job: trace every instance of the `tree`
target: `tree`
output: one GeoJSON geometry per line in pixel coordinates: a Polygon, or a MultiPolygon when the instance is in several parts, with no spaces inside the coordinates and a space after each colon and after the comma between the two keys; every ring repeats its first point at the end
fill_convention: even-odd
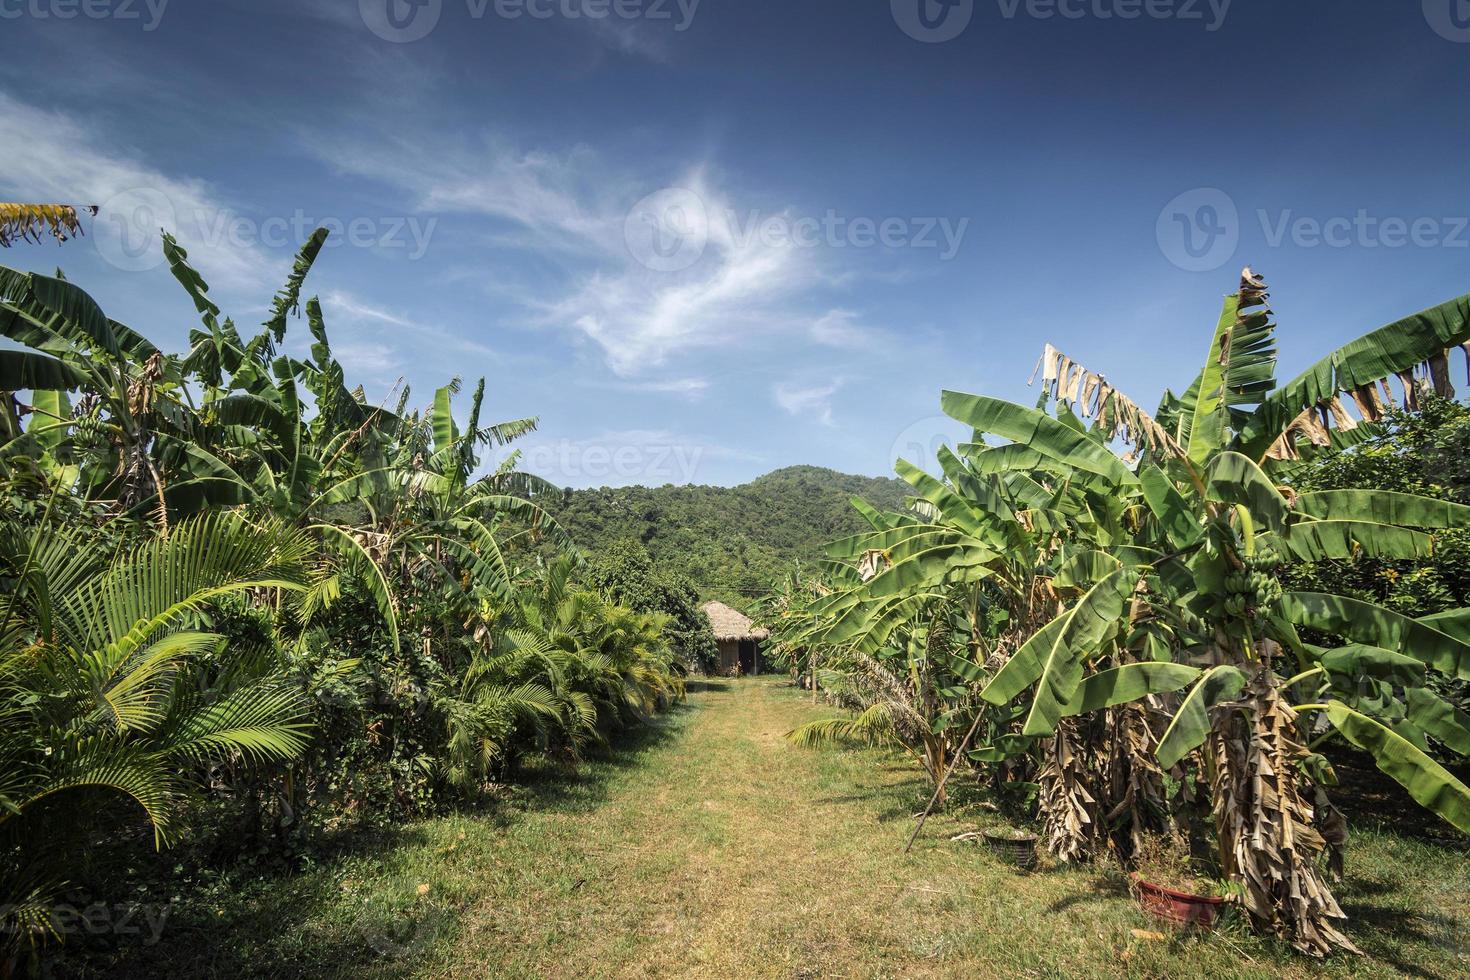
{"type": "Polygon", "coordinates": [[[622,539],[602,548],[588,562],[581,574],[588,584],[610,603],[625,606],[640,612],[661,614],[669,619],[666,630],[673,647],[687,666],[711,673],[718,662],[718,650],[709,621],[699,604],[697,590],[687,578],[677,572],[655,564],[644,547],[633,539],[622,539]]]}

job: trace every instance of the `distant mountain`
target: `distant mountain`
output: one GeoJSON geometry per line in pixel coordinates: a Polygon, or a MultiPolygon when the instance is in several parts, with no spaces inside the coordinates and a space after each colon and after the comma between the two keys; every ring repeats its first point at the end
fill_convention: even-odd
{"type": "Polygon", "coordinates": [[[797,560],[809,565],[822,557],[826,542],[867,528],[848,501],[855,495],[882,509],[898,509],[912,490],[899,480],[856,476],[814,466],[794,466],[777,470],[738,487],[684,486],[605,488],[574,491],[555,511],[559,521],[583,549],[594,553],[616,540],[632,538],[643,543],[656,563],[688,575],[705,599],[718,599],[739,608],[763,593],[797,560]]]}

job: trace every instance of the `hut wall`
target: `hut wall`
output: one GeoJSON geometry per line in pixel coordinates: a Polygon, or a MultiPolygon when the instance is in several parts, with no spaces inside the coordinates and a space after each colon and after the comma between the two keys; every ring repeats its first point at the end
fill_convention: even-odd
{"type": "Polygon", "coordinates": [[[738,640],[721,640],[717,641],[719,651],[720,675],[731,675],[735,673],[739,662],[739,648],[740,644],[738,640]]]}

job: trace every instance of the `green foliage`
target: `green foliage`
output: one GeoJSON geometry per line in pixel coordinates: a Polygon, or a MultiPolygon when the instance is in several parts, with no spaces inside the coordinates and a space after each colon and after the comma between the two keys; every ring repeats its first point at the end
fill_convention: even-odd
{"type": "Polygon", "coordinates": [[[1198,849],[1211,848],[1254,921],[1314,956],[1351,947],[1320,864],[1341,846],[1340,822],[1323,794],[1336,780],[1317,746],[1337,737],[1361,749],[1426,808],[1464,830],[1470,790],[1430,754],[1460,752],[1470,728],[1452,693],[1470,677],[1462,576],[1454,551],[1470,517],[1453,495],[1465,486],[1465,410],[1434,401],[1429,387],[1448,391],[1447,352],[1470,336],[1470,298],[1463,297],[1352,342],[1279,392],[1275,390],[1275,330],[1263,280],[1247,270],[1218,320],[1201,373],[1182,398],[1166,393],[1156,419],[1049,345],[1043,353],[1045,391],[1036,409],[950,390],[941,395],[945,412],[974,428],[973,440],[939,456],[942,481],[901,460],[897,471],[919,494],[906,513],[861,512],[873,531],[834,543],[824,592],[805,608],[796,639],[833,671],[813,672],[858,718],[820,723],[793,735],[808,744],[872,729],[869,713],[879,707],[934,778],[944,770],[955,720],[970,717],[980,740],[967,756],[1007,783],[1034,773],[1047,847],[1064,860],[1098,852],[1138,853],[1152,831],[1188,835],[1198,849]],[[1382,412],[1390,375],[1404,385],[1403,400],[1433,419],[1382,412]],[[1357,424],[1341,401],[1349,396],[1364,418],[1357,424]]]}
{"type": "Polygon", "coordinates": [[[899,481],[845,475],[817,467],[800,466],[777,470],[739,487],[682,486],[606,488],[572,491],[563,502],[546,504],[580,548],[597,555],[629,539],[642,545],[657,568],[691,582],[702,601],[720,600],[740,609],[762,594],[796,562],[811,566],[822,558],[824,545],[833,538],[862,531],[865,526],[848,501],[858,495],[883,508],[897,508],[910,490],[899,481]]]}
{"type": "Polygon", "coordinates": [[[397,820],[454,805],[482,802],[529,756],[574,761],[681,698],[684,658],[706,657],[711,643],[690,584],[644,563],[632,574],[611,559],[600,596],[571,582],[584,559],[541,503],[561,493],[510,464],[485,472],[481,454],[535,430],[534,418],[485,424],[483,378],[463,409],[458,378],[436,391],[429,407],[413,412],[406,389],[391,410],[350,387],[331,346],[320,303],[301,292],[327,234],[320,230],[303,246],[260,331],[247,339],[209,297],[209,287],[174,239],[165,237],[164,254],[200,319],[186,354],[167,354],[104,314],[91,296],[66,280],[0,268],[0,335],[23,347],[0,362],[0,542],[0,923],[12,943],[0,951],[0,972],[9,973],[21,945],[45,941],[43,904],[62,882],[79,877],[91,852],[122,848],[141,819],[160,847],[215,836],[216,852],[307,848],[317,831],[397,820]],[[308,356],[284,354],[291,316],[304,309],[310,335],[308,356]]]}
{"type": "Polygon", "coordinates": [[[654,563],[646,548],[633,539],[612,542],[596,550],[581,573],[582,578],[607,601],[644,613],[658,613],[668,618],[665,634],[683,663],[711,674],[718,665],[718,649],[708,620],[700,606],[698,591],[686,576],[664,565],[654,563]]]}

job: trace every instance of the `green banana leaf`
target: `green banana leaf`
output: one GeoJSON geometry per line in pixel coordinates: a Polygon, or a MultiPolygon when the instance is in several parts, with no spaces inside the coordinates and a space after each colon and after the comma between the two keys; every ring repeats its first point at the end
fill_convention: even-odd
{"type": "Polygon", "coordinates": [[[1407,690],[1407,720],[1417,728],[1442,742],[1451,750],[1463,756],[1470,756],[1470,716],[1424,687],[1407,690]]]}
{"type": "Polygon", "coordinates": [[[43,308],[58,318],[60,322],[51,324],[57,332],[75,339],[79,333],[91,346],[105,350],[115,358],[121,358],[121,347],[109,321],[93,298],[77,286],[65,280],[32,273],[30,277],[30,287],[35,300],[43,308]]]}
{"type": "Polygon", "coordinates": [[[1209,710],[1216,705],[1236,698],[1245,687],[1246,677],[1241,671],[1231,665],[1221,665],[1208,670],[1194,686],[1179,707],[1161,739],[1155,753],[1157,760],[1164,769],[1171,768],[1206,740],[1211,728],[1209,710]]]}
{"type": "Polygon", "coordinates": [[[1361,600],[1328,594],[1292,592],[1284,595],[1280,601],[1281,613],[1296,625],[1339,635],[1358,643],[1381,647],[1414,657],[1445,674],[1470,681],[1470,644],[1386,608],[1361,600]]]}
{"type": "Polygon", "coordinates": [[[1296,561],[1310,562],[1332,559],[1346,560],[1360,556],[1387,559],[1407,559],[1429,557],[1433,552],[1434,539],[1424,532],[1390,525],[1353,520],[1318,520],[1290,525],[1281,532],[1266,532],[1259,537],[1260,545],[1271,544],[1296,561]]]}
{"type": "Polygon", "coordinates": [[[1087,588],[1100,579],[1114,572],[1124,564],[1120,559],[1100,550],[1090,549],[1075,554],[1063,561],[1053,579],[1053,586],[1059,589],[1066,588],[1087,588]]]}
{"type": "Polygon", "coordinates": [[[1217,451],[1224,446],[1228,437],[1228,415],[1225,402],[1225,371],[1229,361],[1227,354],[1229,334],[1237,319],[1240,299],[1238,293],[1226,297],[1198,383],[1196,400],[1189,424],[1188,458],[1197,467],[1203,467],[1217,451]]]}
{"type": "MultiPolygon", "coordinates": [[[[995,534],[994,525],[963,498],[924,471],[900,458],[894,466],[898,476],[916,489],[921,497],[935,506],[946,520],[972,536],[984,538],[995,534]]],[[[1004,519],[1011,519],[1010,509],[997,499],[996,503],[1004,509],[1004,519]]]]}
{"type": "Polygon", "coordinates": [[[1465,833],[1470,833],[1470,789],[1409,741],[1373,719],[1336,701],[1327,704],[1327,714],[1331,723],[1348,741],[1372,755],[1378,768],[1401,784],[1415,800],[1465,833]]]}
{"type": "Polygon", "coordinates": [[[1350,489],[1307,492],[1299,495],[1294,502],[1294,512],[1321,520],[1363,521],[1408,527],[1438,529],[1470,526],[1470,506],[1412,494],[1387,491],[1350,489]]]}
{"type": "Polygon", "coordinates": [[[1032,634],[1001,668],[980,693],[981,699],[994,706],[1002,706],[1010,703],[1037,681],[1043,671],[1043,659],[1068,622],[1068,615],[1063,613],[1032,634]]]}
{"type": "Polygon", "coordinates": [[[941,405],[946,414],[972,427],[978,432],[995,434],[1035,450],[1073,468],[1104,477],[1116,485],[1136,484],[1137,478],[1106,446],[1089,435],[1081,433],[1041,412],[998,399],[945,390],[941,395],[941,405]]]}
{"type": "Polygon", "coordinates": [[[1451,636],[1470,645],[1470,607],[1444,611],[1415,619],[1418,623],[1451,636]]]}
{"type": "Polygon", "coordinates": [[[1158,521],[1169,543],[1177,552],[1197,543],[1204,534],[1198,516],[1162,470],[1154,464],[1148,464],[1140,468],[1138,474],[1145,500],[1158,521]]]}
{"type": "Polygon", "coordinates": [[[1262,530],[1277,530],[1285,525],[1289,509],[1287,502],[1264,472],[1250,459],[1238,453],[1227,451],[1220,453],[1210,461],[1204,476],[1209,500],[1244,505],[1262,530]]]}
{"type": "Polygon", "coordinates": [[[1275,441],[1302,412],[1342,393],[1411,369],[1430,358],[1470,340],[1470,293],[1373,331],[1339,348],[1266,397],[1235,437],[1230,447],[1256,460],[1262,459],[1275,441]]]}
{"type": "Polygon", "coordinates": [[[1119,629],[1127,599],[1139,577],[1138,569],[1123,566],[1096,583],[1064,616],[1066,621],[1041,664],[1041,672],[1031,707],[1022,734],[1037,736],[1051,735],[1064,714],[1063,706],[1074,698],[1081,683],[1084,661],[1099,652],[1110,636],[1119,629]]]}
{"type": "Polygon", "coordinates": [[[61,360],[36,352],[9,349],[0,351],[0,390],[12,391],[29,390],[74,390],[86,387],[89,383],[88,376],[81,370],[61,360]]]}
{"type": "Polygon", "coordinates": [[[1391,682],[1406,687],[1419,687],[1425,682],[1425,665],[1418,659],[1378,647],[1360,644],[1352,644],[1321,653],[1320,663],[1329,673],[1352,679],[1370,677],[1391,682]]]}
{"type": "Polygon", "coordinates": [[[1071,716],[1086,713],[1138,700],[1147,695],[1179,690],[1194,681],[1202,672],[1200,668],[1181,664],[1162,662],[1142,662],[1121,666],[1100,672],[1085,679],[1080,685],[1074,698],[1063,706],[1064,716],[1071,716]]]}

